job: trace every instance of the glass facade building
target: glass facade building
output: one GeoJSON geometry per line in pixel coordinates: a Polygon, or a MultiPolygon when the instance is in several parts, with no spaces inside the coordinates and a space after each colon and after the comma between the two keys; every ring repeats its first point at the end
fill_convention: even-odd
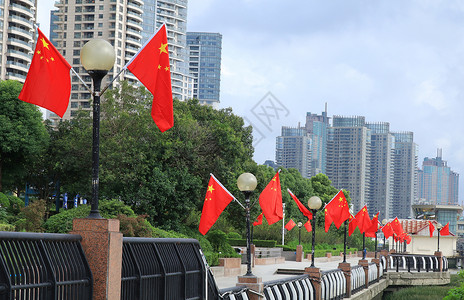
{"type": "Polygon", "coordinates": [[[311,178],[311,140],[304,127],[282,127],[281,136],[276,137],[276,164],[285,168],[293,168],[298,170],[304,178],[311,178]]]}
{"type": "Polygon", "coordinates": [[[442,153],[441,149],[438,149],[436,158],[424,158],[422,166],[422,170],[419,170],[418,183],[419,181],[419,197],[422,202],[431,204],[442,205],[458,205],[458,188],[459,174],[453,171],[442,158],[442,153]]]}
{"type": "Polygon", "coordinates": [[[211,105],[216,107],[220,101],[220,82],[221,62],[222,40],[222,35],[218,33],[198,32],[187,32],[187,44],[189,60],[189,73],[194,77],[193,93],[193,97],[199,100],[203,104],[211,105]]]}

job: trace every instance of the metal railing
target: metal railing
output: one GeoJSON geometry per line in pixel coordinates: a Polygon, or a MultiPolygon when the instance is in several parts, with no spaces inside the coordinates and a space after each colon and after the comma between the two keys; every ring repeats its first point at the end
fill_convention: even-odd
{"type": "Polygon", "coordinates": [[[299,276],[291,277],[279,280],[264,282],[264,291],[265,299],[274,300],[274,299],[299,300],[309,300],[315,298],[315,291],[312,283],[309,279],[308,275],[301,275],[299,276]]]}
{"type": "Polygon", "coordinates": [[[353,294],[364,288],[365,288],[366,283],[365,278],[365,273],[363,267],[360,265],[356,265],[351,267],[351,293],[353,294]]]}
{"type": "Polygon", "coordinates": [[[338,269],[334,269],[336,270],[326,271],[322,272],[321,281],[321,299],[325,300],[326,299],[342,299],[346,294],[346,279],[344,275],[342,270],[338,269]]]}
{"type": "MultiPolygon", "coordinates": [[[[414,271],[420,272],[423,271],[430,272],[428,271],[439,272],[439,262],[438,257],[431,255],[422,255],[400,254],[390,254],[390,260],[389,269],[397,271],[395,272],[405,271],[409,272],[414,271]]],[[[448,268],[448,263],[446,257],[443,257],[443,271],[446,271],[448,268]]]]}
{"type": "Polygon", "coordinates": [[[206,299],[206,281],[207,275],[205,265],[200,250],[199,241],[192,239],[169,239],[147,238],[135,238],[125,237],[123,241],[122,270],[121,287],[121,299],[135,300],[140,299],[206,299]]]}
{"type": "MultiPolygon", "coordinates": [[[[219,290],[218,297],[217,297],[213,299],[215,299],[234,300],[248,300],[247,291],[249,290],[244,286],[238,286],[236,287],[228,288],[219,290]]],[[[212,299],[214,298],[211,298],[208,299],[212,299]]]]}
{"type": "Polygon", "coordinates": [[[368,266],[368,280],[369,284],[373,283],[378,281],[378,269],[376,264],[374,263],[369,263],[368,266]]]}
{"type": "Polygon", "coordinates": [[[92,299],[93,289],[92,275],[80,243],[81,235],[33,233],[0,232],[0,299],[92,299]]]}

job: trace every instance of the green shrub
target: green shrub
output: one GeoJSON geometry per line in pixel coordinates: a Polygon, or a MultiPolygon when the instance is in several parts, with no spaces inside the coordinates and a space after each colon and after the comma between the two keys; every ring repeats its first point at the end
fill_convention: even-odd
{"type": "Polygon", "coordinates": [[[43,224],[44,227],[47,232],[56,233],[67,233],[72,230],[73,218],[84,218],[88,216],[90,212],[90,206],[86,205],[81,205],[76,208],[68,209],[61,209],[59,213],[52,216],[43,224]]]}
{"type": "Polygon", "coordinates": [[[132,216],[128,216],[121,214],[116,217],[120,222],[120,232],[122,232],[124,236],[129,237],[152,237],[153,229],[151,225],[146,219],[146,215],[132,216]]]}
{"type": "Polygon", "coordinates": [[[15,231],[15,226],[10,224],[2,224],[4,223],[0,224],[0,231],[15,231]]]}
{"type": "Polygon", "coordinates": [[[227,235],[227,239],[240,239],[242,238],[240,234],[236,232],[229,232],[227,235]]]}
{"type": "MultiPolygon", "coordinates": [[[[274,240],[253,240],[253,244],[257,247],[273,248],[276,247],[276,243],[278,243],[274,240]]],[[[228,239],[229,244],[233,246],[238,246],[245,247],[247,244],[246,239],[228,239]]]]}
{"type": "Polygon", "coordinates": [[[19,215],[20,218],[25,219],[24,228],[17,228],[20,230],[24,230],[30,232],[44,232],[43,226],[46,212],[47,212],[46,201],[44,200],[36,200],[31,202],[28,206],[21,209],[21,213],[19,215]]]}

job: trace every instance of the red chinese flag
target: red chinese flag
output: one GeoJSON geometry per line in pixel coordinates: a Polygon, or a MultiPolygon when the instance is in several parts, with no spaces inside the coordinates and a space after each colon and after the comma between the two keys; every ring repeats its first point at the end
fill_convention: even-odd
{"type": "Polygon", "coordinates": [[[324,209],[325,215],[325,232],[329,232],[328,231],[333,221],[329,213],[328,212],[327,208],[324,209]]]}
{"type": "Polygon", "coordinates": [[[410,244],[412,239],[411,236],[410,237],[407,233],[404,238],[404,239],[408,245],[409,244],[410,244]]]}
{"type": "Polygon", "coordinates": [[[43,34],[38,28],[38,38],[35,50],[29,70],[23,87],[18,97],[20,100],[40,106],[53,112],[62,118],[68,107],[71,89],[70,71],[71,67],[68,63],[57,50],[43,34]]]}
{"type": "Polygon", "coordinates": [[[287,190],[288,192],[291,196],[297,205],[299,209],[307,218],[311,220],[313,217],[313,216],[309,209],[305,207],[293,193],[288,189],[287,190]]]}
{"type": "Polygon", "coordinates": [[[286,228],[289,232],[292,228],[293,230],[293,228],[296,224],[291,218],[290,220],[285,226],[285,230],[286,228]]]}
{"type": "Polygon", "coordinates": [[[262,223],[263,217],[263,213],[261,213],[257,218],[257,219],[253,224],[253,226],[261,225],[262,223]]]}
{"type": "Polygon", "coordinates": [[[397,218],[397,216],[391,223],[392,228],[395,234],[399,235],[403,234],[404,231],[401,224],[397,218]]]}
{"type": "Polygon", "coordinates": [[[346,220],[348,220],[350,215],[349,208],[347,201],[341,189],[337,194],[325,207],[330,215],[337,229],[339,229],[342,223],[346,220]]]}
{"type": "Polygon", "coordinates": [[[449,221],[440,231],[440,235],[445,236],[450,235],[449,226],[449,221]]]}
{"type": "Polygon", "coordinates": [[[390,238],[392,235],[393,237],[394,232],[390,222],[386,224],[384,224],[386,225],[382,227],[382,231],[386,239],[390,238]]]}
{"type": "Polygon", "coordinates": [[[283,219],[283,215],[282,196],[279,175],[278,171],[262,192],[259,197],[259,202],[264,215],[269,225],[271,225],[280,220],[283,219]]]}
{"type": "Polygon", "coordinates": [[[370,237],[374,238],[375,237],[378,230],[378,221],[379,211],[373,218],[371,221],[371,227],[365,232],[366,237],[370,237]]]}
{"type": "Polygon", "coordinates": [[[429,229],[430,237],[434,236],[433,235],[433,231],[434,233],[435,228],[431,221],[429,221],[429,229]]]}
{"type": "Polygon", "coordinates": [[[357,226],[357,221],[355,217],[351,215],[351,214],[350,212],[349,225],[349,236],[351,236],[356,228],[357,226]]]}
{"type": "Polygon", "coordinates": [[[312,230],[312,226],[310,220],[308,220],[304,225],[304,226],[308,232],[311,232],[312,230]]]}
{"type": "Polygon", "coordinates": [[[367,208],[365,205],[356,215],[355,217],[357,221],[357,226],[359,229],[361,233],[365,233],[371,226],[371,220],[368,213],[367,208]]]}
{"type": "Polygon", "coordinates": [[[224,188],[222,184],[211,174],[210,180],[208,186],[205,198],[202,212],[199,226],[199,230],[201,234],[205,235],[211,227],[217,220],[221,213],[234,198],[232,194],[228,190],[224,188]]]}
{"type": "Polygon", "coordinates": [[[165,24],[163,24],[156,33],[139,51],[131,60],[127,65],[127,69],[152,93],[153,97],[151,116],[162,133],[171,128],[174,122],[173,115],[173,101],[171,84],[170,65],[168,49],[167,33],[165,24]]]}

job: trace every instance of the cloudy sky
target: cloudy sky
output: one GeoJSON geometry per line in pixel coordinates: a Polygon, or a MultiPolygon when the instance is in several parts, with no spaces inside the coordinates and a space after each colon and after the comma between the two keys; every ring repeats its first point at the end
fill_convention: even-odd
{"type": "MultiPolygon", "coordinates": [[[[392,131],[412,131],[419,148],[419,167],[425,157],[436,157],[438,147],[443,149],[443,158],[453,170],[461,175],[461,191],[464,185],[464,125],[460,122],[464,106],[464,2],[451,0],[351,1],[342,0],[322,1],[275,1],[253,0],[220,1],[216,0],[189,0],[188,17],[188,31],[218,32],[223,34],[221,88],[221,107],[230,107],[254,127],[255,160],[259,163],[275,159],[275,137],[279,135],[281,126],[297,126],[299,121],[304,125],[306,112],[321,113],[327,104],[328,115],[365,116],[367,122],[389,122],[392,131]]],[[[48,11],[53,8],[54,0],[40,0],[38,11],[41,28],[48,34],[48,11]]],[[[460,192],[460,201],[464,199],[460,192]]]]}

